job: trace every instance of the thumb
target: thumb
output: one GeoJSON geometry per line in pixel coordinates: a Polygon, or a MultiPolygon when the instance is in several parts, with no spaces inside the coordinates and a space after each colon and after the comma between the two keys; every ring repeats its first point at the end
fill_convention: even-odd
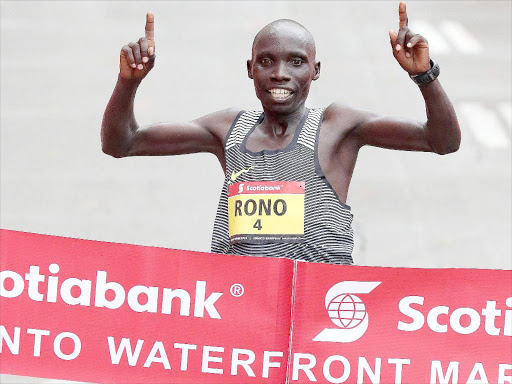
{"type": "Polygon", "coordinates": [[[389,30],[390,43],[392,47],[392,48],[394,52],[394,48],[396,45],[398,34],[394,31],[393,30],[389,30]]]}

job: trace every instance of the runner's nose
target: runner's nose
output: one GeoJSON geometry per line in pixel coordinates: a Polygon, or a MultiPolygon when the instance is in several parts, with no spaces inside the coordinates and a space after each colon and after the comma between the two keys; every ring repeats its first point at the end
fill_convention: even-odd
{"type": "Polygon", "coordinates": [[[290,80],[290,78],[287,67],[285,62],[280,62],[274,66],[274,70],[272,73],[272,79],[273,79],[277,81],[286,81],[290,80]]]}

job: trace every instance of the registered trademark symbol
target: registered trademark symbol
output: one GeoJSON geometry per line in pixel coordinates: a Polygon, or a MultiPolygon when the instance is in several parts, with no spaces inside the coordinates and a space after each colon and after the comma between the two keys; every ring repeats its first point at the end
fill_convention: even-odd
{"type": "Polygon", "coordinates": [[[243,295],[244,293],[244,288],[241,284],[237,283],[236,283],[232,285],[230,289],[230,293],[235,297],[239,297],[243,295]]]}

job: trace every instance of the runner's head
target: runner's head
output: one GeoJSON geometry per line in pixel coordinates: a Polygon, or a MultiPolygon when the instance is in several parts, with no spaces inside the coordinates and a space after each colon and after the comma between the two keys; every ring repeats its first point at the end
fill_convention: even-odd
{"type": "Polygon", "coordinates": [[[305,101],[308,95],[311,81],[318,79],[320,72],[320,63],[315,61],[316,50],[314,39],[310,32],[294,20],[283,19],[272,22],[259,31],[254,40],[252,48],[252,59],[247,61],[248,75],[254,82],[256,94],[265,109],[278,113],[288,114],[298,109],[305,101]]]}

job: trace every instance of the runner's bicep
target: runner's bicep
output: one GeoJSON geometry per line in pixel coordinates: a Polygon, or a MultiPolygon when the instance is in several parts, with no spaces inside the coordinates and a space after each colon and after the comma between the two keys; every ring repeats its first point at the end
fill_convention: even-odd
{"type": "Polygon", "coordinates": [[[385,117],[374,115],[369,115],[349,133],[350,135],[357,139],[361,146],[366,145],[398,150],[419,151],[424,151],[428,152],[432,151],[431,147],[428,141],[428,133],[425,125],[417,121],[404,118],[392,117],[385,117]]]}
{"type": "Polygon", "coordinates": [[[202,152],[210,152],[216,154],[219,150],[219,142],[215,136],[206,126],[202,125],[198,120],[182,123],[159,123],[139,128],[134,134],[128,156],[159,155],[175,155],[202,152]]]}
{"type": "Polygon", "coordinates": [[[137,129],[133,136],[129,156],[148,155],[175,155],[202,152],[209,152],[215,154],[223,165],[224,153],[224,140],[229,130],[229,128],[240,111],[239,109],[231,108],[209,114],[195,120],[183,123],[160,123],[137,129]]]}

